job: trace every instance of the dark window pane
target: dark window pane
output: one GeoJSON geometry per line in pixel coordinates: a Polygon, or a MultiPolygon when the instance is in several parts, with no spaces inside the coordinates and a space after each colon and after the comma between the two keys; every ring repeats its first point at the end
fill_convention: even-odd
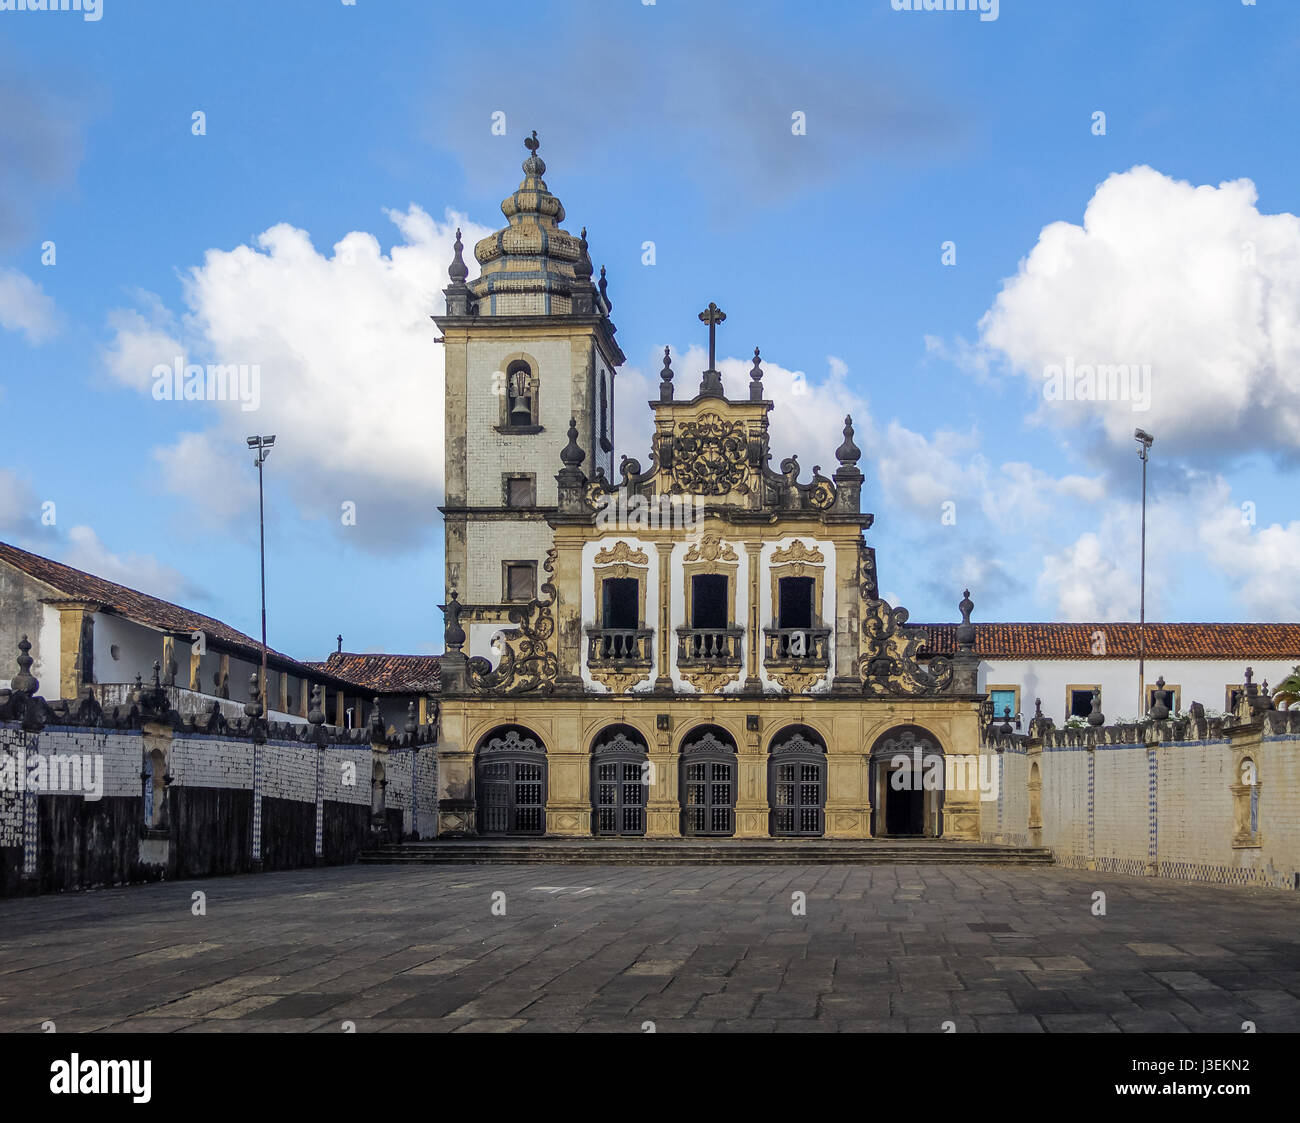
{"type": "Polygon", "coordinates": [[[692,616],[691,627],[696,629],[709,628],[726,629],[729,624],[728,579],[726,575],[698,574],[692,577],[692,616]]]}
{"type": "Polygon", "coordinates": [[[780,578],[778,585],[778,627],[782,629],[811,628],[813,624],[813,603],[814,579],[809,577],[780,578]]]}

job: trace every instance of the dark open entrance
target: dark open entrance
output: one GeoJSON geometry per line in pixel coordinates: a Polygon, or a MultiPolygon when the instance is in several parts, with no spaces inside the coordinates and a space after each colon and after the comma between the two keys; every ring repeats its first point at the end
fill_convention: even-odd
{"type": "Polygon", "coordinates": [[[725,629],[729,626],[728,579],[726,575],[699,574],[692,576],[692,612],[691,627],[695,629],[725,629]]]}
{"type": "Polygon", "coordinates": [[[605,578],[602,587],[602,626],[606,629],[637,629],[639,625],[639,612],[638,581],[634,578],[605,578]]]}
{"type": "MultiPolygon", "coordinates": [[[[886,797],[886,833],[891,836],[919,836],[924,834],[924,793],[919,784],[905,783],[902,789],[895,789],[894,770],[890,770],[886,797]]],[[[904,776],[909,770],[903,769],[904,776]]]]}
{"type": "Polygon", "coordinates": [[[783,629],[811,629],[813,625],[813,601],[814,579],[809,577],[789,577],[778,580],[778,628],[783,629]]]}

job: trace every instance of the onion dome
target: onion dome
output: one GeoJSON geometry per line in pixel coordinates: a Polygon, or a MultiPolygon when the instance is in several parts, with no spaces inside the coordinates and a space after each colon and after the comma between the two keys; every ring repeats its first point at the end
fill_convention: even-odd
{"type": "Polygon", "coordinates": [[[521,166],[525,176],[515,191],[502,202],[501,209],[509,225],[478,242],[473,251],[480,267],[480,276],[468,286],[479,316],[504,316],[590,313],[598,308],[590,278],[592,271],[585,241],[559,227],[566,215],[561,201],[550,192],[543,178],[547,166],[538,154],[539,143],[536,131],[524,142],[529,154],[521,166]]]}

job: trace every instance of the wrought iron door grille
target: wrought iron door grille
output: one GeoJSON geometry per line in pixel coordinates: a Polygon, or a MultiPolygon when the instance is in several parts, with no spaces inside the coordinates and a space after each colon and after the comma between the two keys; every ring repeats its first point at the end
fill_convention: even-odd
{"type": "Polygon", "coordinates": [[[643,779],[644,761],[624,761],[598,762],[595,767],[595,825],[597,835],[643,835],[645,831],[645,814],[646,786],[643,779]]]}
{"type": "Polygon", "coordinates": [[[545,834],[545,764],[499,760],[480,763],[479,786],[480,834],[545,834]]]}
{"type": "Polygon", "coordinates": [[[735,764],[730,762],[716,761],[687,762],[683,766],[684,834],[726,836],[734,833],[735,764]]]}
{"type": "Polygon", "coordinates": [[[782,762],[778,760],[772,764],[771,801],[772,812],[771,831],[774,835],[821,836],[824,832],[824,761],[802,761],[782,762]]]}

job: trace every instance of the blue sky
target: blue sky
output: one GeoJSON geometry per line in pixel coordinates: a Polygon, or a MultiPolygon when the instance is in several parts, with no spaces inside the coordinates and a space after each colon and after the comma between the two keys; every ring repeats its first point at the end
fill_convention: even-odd
{"type": "Polygon", "coordinates": [[[255,471],[241,438],[258,430],[279,435],[267,467],[269,642],[296,657],[322,658],[340,631],[349,650],[434,651],[441,649],[441,358],[432,327],[456,222],[477,233],[501,226],[500,201],[519,181],[523,136],[538,129],[549,183],[606,268],[627,369],[619,376],[620,451],[645,458],[646,397],[667,343],[683,381],[699,372],[700,308],[715,299],[729,314],[718,341],[733,387],[759,344],[777,400],[775,452],[830,469],[845,411],[857,420],[883,591],[922,620],[951,620],[968,582],[981,619],[1125,619],[1136,615],[1138,469],[1132,427],[1153,431],[1148,614],[1159,620],[1300,619],[1300,523],[1294,500],[1300,427],[1299,8],[1290,0],[1070,4],[1003,0],[996,21],[965,13],[894,11],[889,0],[816,5],[611,0],[493,6],[291,0],[205,4],[104,0],[103,17],[0,10],[0,400],[8,438],[0,451],[0,537],[205,611],[255,635],[258,617],[255,471]],[[154,400],[149,371],[179,352],[192,361],[260,364],[261,408],[154,400]],[[1046,400],[1047,367],[1100,362],[1150,367],[1150,404],[1046,400]],[[340,503],[356,502],[356,526],[341,525],[340,503]]]}

